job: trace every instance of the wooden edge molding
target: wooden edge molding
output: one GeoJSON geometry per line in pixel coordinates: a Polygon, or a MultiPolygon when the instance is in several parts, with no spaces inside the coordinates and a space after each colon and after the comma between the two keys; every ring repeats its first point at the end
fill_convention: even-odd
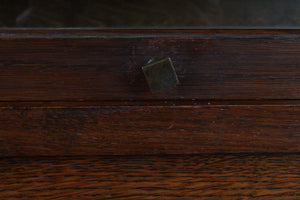
{"type": "Polygon", "coordinates": [[[180,34],[199,34],[197,35],[206,34],[225,34],[229,35],[234,34],[269,34],[273,35],[280,34],[300,34],[300,29],[295,28],[275,29],[268,28],[266,29],[245,28],[241,29],[235,28],[226,28],[222,29],[214,28],[205,29],[173,28],[166,29],[160,28],[148,28],[130,29],[126,28],[122,29],[112,28],[108,28],[104,29],[100,28],[42,28],[0,28],[0,37],[6,37],[19,36],[28,37],[37,36],[40,34],[44,34],[44,36],[57,36],[57,34],[61,34],[61,36],[70,34],[74,36],[79,35],[97,35],[99,36],[108,34],[109,36],[117,35],[119,36],[133,34],[131,35],[143,34],[141,35],[150,34],[154,35],[157,34],[177,35],[180,34]]]}
{"type": "Polygon", "coordinates": [[[300,105],[183,105],[174,106],[170,105],[136,106],[75,106],[67,107],[61,106],[57,107],[45,106],[27,106],[23,107],[5,106],[0,108],[0,156],[4,157],[15,156],[55,156],[70,155],[74,156],[81,155],[112,155],[181,154],[259,152],[280,152],[293,153],[300,152],[300,105]]]}

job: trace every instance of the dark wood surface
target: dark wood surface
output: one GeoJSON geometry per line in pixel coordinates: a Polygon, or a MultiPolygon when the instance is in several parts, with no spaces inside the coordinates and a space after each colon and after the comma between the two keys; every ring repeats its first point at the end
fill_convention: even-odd
{"type": "Polygon", "coordinates": [[[183,31],[177,30],[137,31],[117,31],[77,30],[56,32],[50,31],[10,31],[0,32],[0,101],[72,101],[129,100],[190,99],[298,99],[300,95],[300,83],[298,79],[300,72],[299,64],[300,60],[300,36],[299,31],[253,31],[237,31],[197,30],[183,31]],[[173,61],[180,83],[177,87],[154,95],[150,93],[141,68],[148,60],[157,55],[169,56],[173,61]]]}
{"type": "Polygon", "coordinates": [[[86,30],[0,30],[0,199],[210,199],[282,199],[295,200],[300,198],[300,144],[300,100],[299,68],[300,58],[300,30],[86,30]],[[153,95],[149,92],[140,67],[155,55],[166,55],[172,58],[181,84],[176,88],[153,95]]]}
{"type": "Polygon", "coordinates": [[[65,105],[39,106],[18,106],[14,105],[2,106],[0,110],[0,156],[43,156],[70,155],[108,155],[167,154],[180,154],[242,152],[300,152],[300,129],[299,125],[300,117],[300,108],[299,104],[288,105],[288,101],[279,105],[207,105],[192,105],[114,106],[93,106],[92,104],[83,106],[69,106],[65,105]]]}
{"type": "Polygon", "coordinates": [[[225,155],[220,155],[174,156],[164,157],[160,156],[126,157],[87,157],[21,158],[9,158],[0,160],[0,199],[55,199],[59,200],[66,199],[180,199],[227,200],[253,199],[260,200],[298,200],[300,196],[300,154],[285,154],[255,155],[241,154],[233,155],[229,154],[225,155]]]}

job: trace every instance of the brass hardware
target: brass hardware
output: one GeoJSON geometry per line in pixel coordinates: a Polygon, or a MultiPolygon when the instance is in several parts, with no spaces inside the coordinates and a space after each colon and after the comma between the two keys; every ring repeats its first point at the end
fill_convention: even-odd
{"type": "Polygon", "coordinates": [[[143,71],[151,91],[153,93],[159,92],[163,90],[167,89],[176,85],[179,84],[178,78],[175,71],[173,64],[170,58],[168,57],[160,58],[162,57],[157,57],[152,59],[144,66],[142,68],[143,71]]]}

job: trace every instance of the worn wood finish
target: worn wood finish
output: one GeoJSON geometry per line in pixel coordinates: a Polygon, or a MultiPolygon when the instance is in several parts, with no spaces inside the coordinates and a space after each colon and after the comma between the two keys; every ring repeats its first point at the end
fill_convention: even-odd
{"type": "Polygon", "coordinates": [[[275,200],[296,200],[300,198],[300,155],[294,154],[276,155],[255,155],[249,154],[232,155],[221,155],[174,156],[162,157],[149,156],[139,157],[114,157],[58,158],[12,158],[0,160],[0,199],[55,199],[59,200],[66,199],[178,199],[236,200],[240,199],[275,200]]]}
{"type": "Polygon", "coordinates": [[[103,155],[124,154],[128,155],[143,154],[184,154],[207,153],[240,152],[300,152],[300,123],[300,105],[214,105],[142,106],[73,106],[69,107],[63,106],[19,106],[5,106],[0,108],[0,156],[38,156],[75,155],[103,155]]]}
{"type": "Polygon", "coordinates": [[[152,31],[142,30],[61,30],[37,30],[33,31],[19,30],[3,30],[0,34],[0,101],[74,101],[131,100],[188,99],[300,99],[300,83],[296,77],[300,77],[300,51],[300,35],[298,30],[252,30],[224,30],[156,30],[152,31]],[[150,93],[141,68],[150,58],[159,55],[171,56],[181,84],[177,87],[154,95],[150,93]]]}

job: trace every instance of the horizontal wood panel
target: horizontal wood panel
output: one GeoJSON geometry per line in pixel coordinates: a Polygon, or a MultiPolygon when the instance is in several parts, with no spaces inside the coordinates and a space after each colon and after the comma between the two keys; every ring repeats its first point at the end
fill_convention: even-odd
{"type": "Polygon", "coordinates": [[[226,155],[173,156],[163,157],[148,156],[142,157],[102,157],[72,158],[67,157],[57,158],[13,158],[0,160],[0,199],[6,199],[127,199],[204,199],[211,200],[222,199],[227,200],[250,199],[279,200],[297,200],[300,196],[300,156],[296,154],[276,155],[226,155]]]}
{"type": "Polygon", "coordinates": [[[96,155],[175,154],[217,153],[232,152],[300,152],[300,105],[284,105],[217,105],[141,106],[73,106],[69,107],[63,106],[2,106],[0,110],[0,156],[45,156],[68,155],[96,155]]]}
{"type": "Polygon", "coordinates": [[[125,100],[194,99],[300,99],[300,67],[300,33],[296,30],[167,30],[30,30],[1,30],[0,38],[0,101],[64,101],[68,100],[77,101],[125,100]],[[160,55],[170,56],[173,61],[180,83],[177,87],[154,95],[150,93],[141,68],[151,57],[160,55]]]}

